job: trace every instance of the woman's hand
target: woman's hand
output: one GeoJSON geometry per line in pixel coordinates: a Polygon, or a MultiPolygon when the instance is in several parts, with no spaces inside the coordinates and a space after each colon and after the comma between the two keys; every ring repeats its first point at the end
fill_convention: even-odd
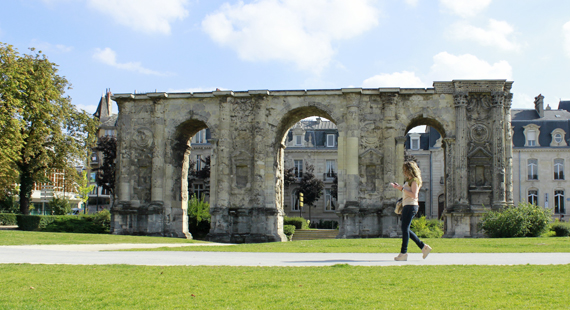
{"type": "Polygon", "coordinates": [[[390,183],[391,186],[396,189],[400,191],[404,190],[403,189],[403,186],[402,186],[397,183],[390,183]]]}

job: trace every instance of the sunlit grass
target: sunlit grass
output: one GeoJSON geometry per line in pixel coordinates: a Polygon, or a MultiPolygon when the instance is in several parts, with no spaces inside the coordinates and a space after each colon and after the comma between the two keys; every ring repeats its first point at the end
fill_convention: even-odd
{"type": "Polygon", "coordinates": [[[106,234],[90,234],[68,233],[40,232],[12,230],[0,230],[0,245],[6,245],[59,244],[104,244],[127,243],[186,243],[201,242],[203,241],[190,240],[179,238],[151,237],[141,236],[112,235],[106,234]]]}
{"type": "Polygon", "coordinates": [[[459,309],[567,309],[570,302],[570,280],[567,274],[570,266],[423,266],[369,267],[342,265],[323,267],[167,267],[115,265],[103,266],[36,265],[0,265],[1,278],[0,285],[0,309],[459,309]]]}

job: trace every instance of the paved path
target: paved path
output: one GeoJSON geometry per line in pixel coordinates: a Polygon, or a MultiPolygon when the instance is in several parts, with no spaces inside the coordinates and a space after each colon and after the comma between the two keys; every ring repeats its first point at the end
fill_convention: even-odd
{"type": "MultiPolygon", "coordinates": [[[[62,264],[85,265],[125,264],[132,265],[154,265],[173,266],[178,265],[235,266],[327,266],[337,264],[345,264],[365,266],[437,265],[514,265],[531,264],[535,265],[570,264],[570,253],[433,253],[424,261],[419,253],[410,253],[407,262],[397,262],[392,259],[396,254],[384,253],[255,253],[233,252],[201,252],[167,251],[131,252],[109,251],[100,252],[100,250],[109,250],[133,247],[147,248],[165,245],[147,244],[126,245],[71,245],[55,246],[51,245],[39,246],[0,246],[0,263],[62,264]]],[[[192,246],[187,244],[168,244],[168,246],[192,246]]]]}

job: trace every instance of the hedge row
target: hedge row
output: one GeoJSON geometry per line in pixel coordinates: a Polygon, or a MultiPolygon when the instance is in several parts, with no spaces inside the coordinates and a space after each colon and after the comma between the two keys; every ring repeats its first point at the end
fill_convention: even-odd
{"type": "Polygon", "coordinates": [[[570,223],[566,222],[556,222],[552,224],[550,230],[555,232],[557,237],[558,236],[561,237],[566,236],[570,236],[570,223]]]}
{"type": "Polygon", "coordinates": [[[28,231],[68,232],[79,233],[110,233],[110,215],[109,211],[105,210],[92,215],[37,215],[16,215],[18,229],[28,231]]]}
{"type": "Polygon", "coordinates": [[[0,213],[0,225],[17,225],[16,216],[16,214],[12,213],[0,213]]]}
{"type": "Polygon", "coordinates": [[[309,225],[306,219],[305,219],[301,217],[284,217],[284,225],[291,225],[295,226],[296,229],[309,229],[309,225]]]}

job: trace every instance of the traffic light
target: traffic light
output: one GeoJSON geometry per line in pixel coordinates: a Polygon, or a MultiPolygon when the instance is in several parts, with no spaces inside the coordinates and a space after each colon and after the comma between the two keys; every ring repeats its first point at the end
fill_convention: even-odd
{"type": "Polygon", "coordinates": [[[302,207],[303,207],[304,196],[302,192],[300,192],[299,195],[299,206],[302,207]]]}

